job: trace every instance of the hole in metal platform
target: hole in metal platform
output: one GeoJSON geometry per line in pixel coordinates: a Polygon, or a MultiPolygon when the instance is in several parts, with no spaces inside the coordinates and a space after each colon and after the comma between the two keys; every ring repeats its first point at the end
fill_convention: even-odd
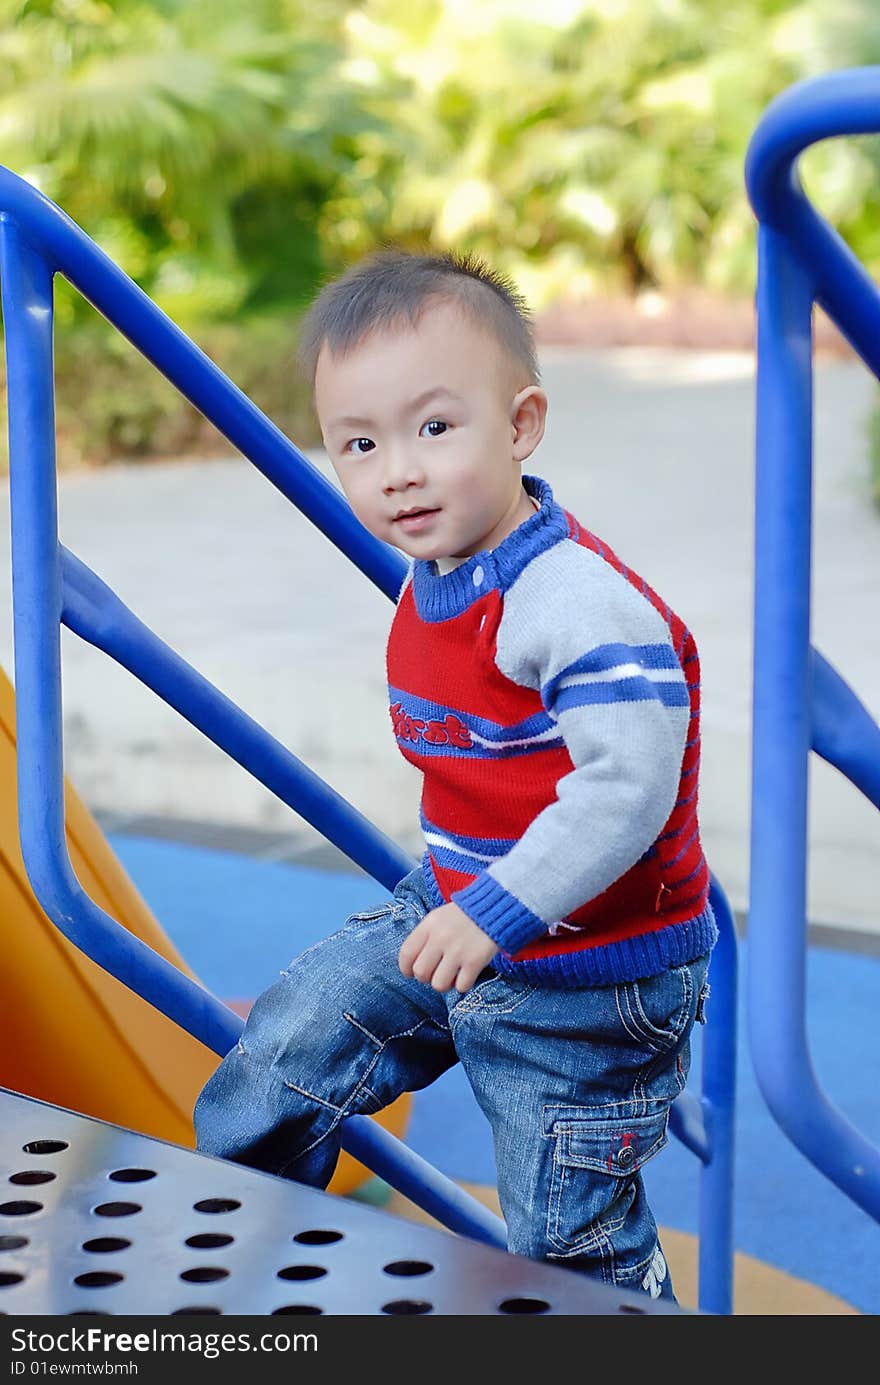
{"type": "Polygon", "coordinates": [[[124,1238],[112,1237],[97,1237],[83,1243],[82,1250],[93,1253],[110,1253],[119,1251],[130,1247],[132,1242],[124,1238]]]}
{"type": "Polygon", "coordinates": [[[45,1170],[26,1170],[10,1175],[9,1180],[12,1183],[18,1185],[36,1185],[50,1182],[56,1179],[57,1175],[53,1172],[45,1170]]]}
{"type": "Polygon", "coordinates": [[[637,1306],[626,1304],[618,1306],[618,1311],[622,1313],[639,1314],[643,1314],[647,1311],[645,1309],[637,1306]]]}
{"type": "Polygon", "coordinates": [[[183,1271],[179,1276],[182,1280],[193,1283],[209,1283],[224,1279],[229,1276],[230,1271],[226,1268],[206,1266],[201,1266],[183,1271]]]}
{"type": "Polygon", "coordinates": [[[24,1152],[34,1154],[47,1154],[56,1153],[64,1150],[69,1147],[68,1142],[61,1140],[41,1139],[26,1143],[22,1147],[24,1152]]]}
{"type": "Polygon", "coordinates": [[[272,1311],[272,1315],[316,1315],[325,1313],[322,1308],[312,1305],[285,1305],[272,1311]]]}
{"type": "Polygon", "coordinates": [[[219,1308],[211,1306],[186,1306],[172,1311],[171,1316],[186,1315],[222,1315],[223,1311],[219,1308]]]}
{"type": "Polygon", "coordinates": [[[92,1271],[75,1276],[74,1281],[78,1286],[90,1288],[107,1287],[123,1281],[124,1275],[118,1272],[102,1271],[92,1271]]]}
{"type": "Polygon", "coordinates": [[[188,1247],[210,1249],[223,1247],[233,1242],[235,1237],[227,1233],[202,1233],[188,1237],[185,1243],[188,1247]]]}
{"type": "Polygon", "coordinates": [[[131,1183],[143,1182],[156,1177],[156,1171],[142,1168],[123,1168],[109,1172],[109,1179],[116,1182],[131,1183]]]}
{"type": "Polygon", "coordinates": [[[299,1233],[293,1237],[294,1241],[300,1244],[311,1245],[322,1245],[334,1243],[342,1239],[344,1234],[337,1231],[315,1229],[299,1233]]]}
{"type": "Polygon", "coordinates": [[[93,1210],[96,1215],[108,1217],[121,1217],[131,1215],[141,1211],[142,1205],[131,1202],[118,1201],[104,1203],[96,1206],[93,1210]]]}
{"type": "Polygon", "coordinates": [[[383,1267],[386,1274],[404,1277],[413,1277],[427,1274],[433,1271],[434,1266],[427,1262],[412,1260],[404,1260],[389,1263],[383,1267]]]}
{"type": "Polygon", "coordinates": [[[208,1198],[194,1204],[194,1209],[199,1212],[215,1214],[233,1211],[241,1207],[240,1201],[230,1198],[208,1198]]]}
{"type": "Polygon", "coordinates": [[[18,1249],[27,1246],[30,1240],[25,1236],[6,1234],[0,1236],[0,1251],[18,1249]]]}
{"type": "Polygon", "coordinates": [[[6,1287],[23,1282],[25,1276],[21,1273],[1,1271],[0,1274],[0,1287],[6,1287]]]}
{"type": "Polygon", "coordinates": [[[510,1314],[537,1314],[549,1311],[550,1306],[545,1300],[526,1298],[511,1298],[503,1301],[499,1306],[498,1312],[510,1314]]]}
{"type": "Polygon", "coordinates": [[[388,1314],[402,1315],[423,1314],[433,1312],[433,1305],[425,1301],[415,1300],[396,1300],[383,1305],[381,1312],[388,1314]]]}
{"type": "Polygon", "coordinates": [[[298,1265],[283,1268],[277,1272],[277,1277],[284,1280],[293,1281],[303,1281],[317,1279],[327,1274],[327,1270],[323,1267],[308,1265],[298,1265]]]}
{"type": "Polygon", "coordinates": [[[33,1201],[11,1201],[0,1203],[0,1214],[7,1216],[29,1215],[43,1209],[43,1204],[33,1201]]]}

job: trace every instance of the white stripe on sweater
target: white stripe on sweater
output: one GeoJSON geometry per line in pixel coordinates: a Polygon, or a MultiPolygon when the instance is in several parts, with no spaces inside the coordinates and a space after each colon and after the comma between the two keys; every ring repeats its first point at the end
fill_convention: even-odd
{"type": "Polygon", "coordinates": [[[499,859],[499,854],[487,854],[479,853],[458,844],[454,840],[436,832],[424,832],[424,839],[427,844],[447,849],[461,856],[484,862],[492,862],[499,859]]]}
{"type": "Polygon", "coordinates": [[[557,686],[561,688],[583,684],[619,681],[626,678],[639,677],[658,682],[683,682],[681,668],[655,670],[647,669],[636,663],[626,663],[607,669],[594,672],[580,673],[563,678],[557,686]]]}
{"type": "Polygon", "coordinates": [[[482,737],[469,727],[472,740],[482,746],[495,749],[536,744],[549,739],[560,739],[560,730],[554,725],[533,736],[519,739],[503,739],[494,740],[482,737]]]}

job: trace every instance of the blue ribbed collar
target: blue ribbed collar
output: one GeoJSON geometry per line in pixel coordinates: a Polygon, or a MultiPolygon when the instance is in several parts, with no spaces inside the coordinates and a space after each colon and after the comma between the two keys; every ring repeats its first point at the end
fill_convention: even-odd
{"type": "Polygon", "coordinates": [[[419,617],[428,622],[439,622],[461,614],[475,601],[494,588],[504,593],[537,554],[553,546],[568,535],[569,527],[565,512],[554,500],[550,485],[540,477],[523,475],[523,488],[540,503],[540,508],[491,550],[477,552],[448,573],[440,574],[432,560],[415,560],[413,567],[413,592],[419,617]]]}

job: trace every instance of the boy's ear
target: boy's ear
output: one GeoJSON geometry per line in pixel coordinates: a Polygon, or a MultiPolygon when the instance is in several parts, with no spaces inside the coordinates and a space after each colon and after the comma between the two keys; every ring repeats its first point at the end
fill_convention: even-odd
{"type": "Polygon", "coordinates": [[[516,393],[511,405],[511,421],[513,429],[513,455],[516,460],[523,461],[528,458],[540,442],[544,434],[548,404],[548,398],[545,391],[536,385],[531,385],[516,393]]]}

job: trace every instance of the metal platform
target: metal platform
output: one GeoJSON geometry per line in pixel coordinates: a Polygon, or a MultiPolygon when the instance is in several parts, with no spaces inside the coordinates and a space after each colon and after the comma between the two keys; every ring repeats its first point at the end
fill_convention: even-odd
{"type": "Polygon", "coordinates": [[[569,1270],[529,1260],[393,1216],[373,1208],[151,1138],[0,1088],[0,1311],[5,1315],[140,1315],[431,1314],[466,1315],[529,1314],[602,1315],[682,1312],[675,1305],[603,1286],[569,1270]]]}

